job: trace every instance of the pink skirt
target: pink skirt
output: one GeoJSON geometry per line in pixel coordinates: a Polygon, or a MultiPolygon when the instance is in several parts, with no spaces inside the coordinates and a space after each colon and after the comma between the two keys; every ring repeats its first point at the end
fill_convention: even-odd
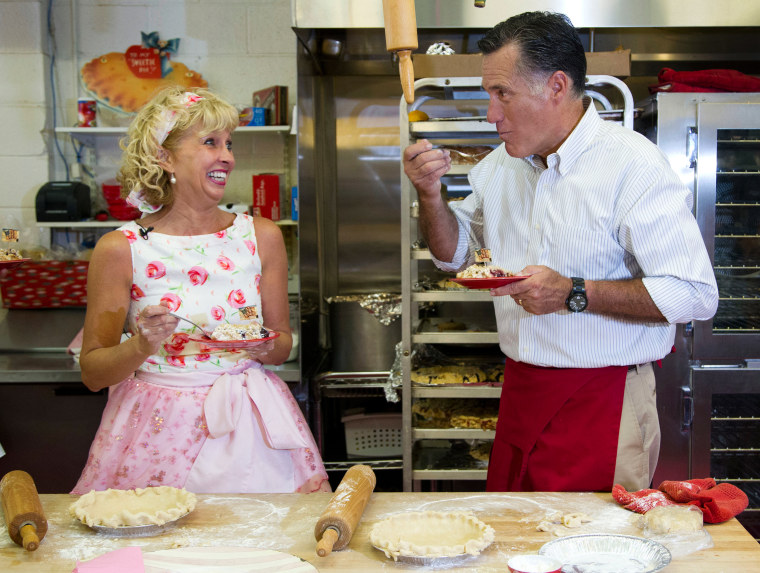
{"type": "Polygon", "coordinates": [[[82,494],[92,490],[140,488],[163,485],[186,488],[196,493],[277,493],[330,491],[328,478],[312,435],[298,405],[286,384],[272,372],[251,361],[243,369],[226,373],[152,374],[139,372],[110,389],[108,401],[81,477],[71,493],[82,494]]]}

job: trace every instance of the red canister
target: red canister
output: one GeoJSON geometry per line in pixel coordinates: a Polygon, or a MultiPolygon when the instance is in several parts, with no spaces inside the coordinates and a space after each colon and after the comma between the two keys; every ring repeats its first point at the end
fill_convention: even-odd
{"type": "Polygon", "coordinates": [[[79,127],[94,127],[97,125],[96,116],[96,102],[94,99],[86,98],[80,98],[78,101],[78,123],[79,127]]]}

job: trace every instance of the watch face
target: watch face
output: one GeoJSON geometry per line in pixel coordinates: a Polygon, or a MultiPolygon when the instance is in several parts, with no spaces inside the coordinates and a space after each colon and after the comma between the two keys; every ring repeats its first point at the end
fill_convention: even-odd
{"type": "Polygon", "coordinates": [[[587,303],[587,299],[584,294],[576,293],[571,296],[568,300],[568,305],[569,309],[573,312],[580,312],[586,309],[587,303]]]}

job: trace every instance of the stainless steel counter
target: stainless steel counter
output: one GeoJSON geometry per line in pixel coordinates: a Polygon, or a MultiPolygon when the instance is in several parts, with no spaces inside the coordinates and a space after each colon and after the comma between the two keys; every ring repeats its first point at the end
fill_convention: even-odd
{"type": "Polygon", "coordinates": [[[7,353],[21,352],[58,353],[64,353],[69,344],[83,326],[85,314],[85,308],[72,308],[68,309],[38,309],[34,310],[14,309],[0,311],[0,352],[7,353]]]}

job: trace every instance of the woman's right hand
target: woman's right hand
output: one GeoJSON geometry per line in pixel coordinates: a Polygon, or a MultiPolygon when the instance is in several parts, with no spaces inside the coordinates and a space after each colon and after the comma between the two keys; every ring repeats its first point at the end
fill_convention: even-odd
{"type": "Polygon", "coordinates": [[[160,348],[162,343],[174,332],[177,326],[178,322],[177,318],[169,314],[169,308],[163,304],[157,305],[150,305],[143,308],[137,318],[137,326],[141,350],[149,354],[156,354],[160,348]]]}

